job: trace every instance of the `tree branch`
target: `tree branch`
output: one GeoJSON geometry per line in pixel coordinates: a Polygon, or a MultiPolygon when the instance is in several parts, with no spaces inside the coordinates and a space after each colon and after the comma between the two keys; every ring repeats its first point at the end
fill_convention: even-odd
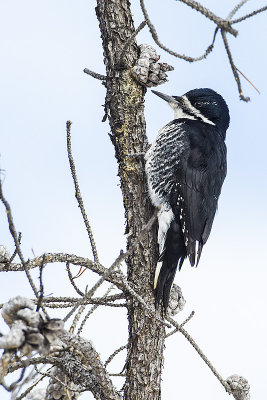
{"type": "Polygon", "coordinates": [[[248,0],[241,0],[233,9],[229,14],[226,19],[227,20],[231,20],[232,18],[237,12],[248,0]]]}
{"type": "Polygon", "coordinates": [[[231,24],[235,24],[243,21],[249,18],[258,14],[267,10],[267,6],[265,6],[248,14],[242,17],[235,20],[231,21],[231,24]]]}
{"type": "Polygon", "coordinates": [[[113,385],[105,368],[101,361],[99,356],[92,344],[92,343],[82,338],[64,331],[58,336],[62,341],[71,351],[56,352],[54,356],[43,356],[25,359],[8,366],[6,373],[14,372],[19,369],[27,367],[31,365],[46,364],[51,364],[59,368],[73,383],[78,385],[84,391],[88,390],[92,392],[94,396],[98,396],[99,399],[104,400],[121,400],[120,396],[113,385]]]}
{"type": "Polygon", "coordinates": [[[148,13],[145,7],[144,2],[143,0],[140,0],[140,3],[144,17],[149,28],[152,36],[156,44],[162,49],[168,53],[178,58],[182,59],[186,61],[191,62],[199,61],[205,58],[210,54],[213,49],[214,44],[217,33],[219,28],[217,27],[215,30],[212,43],[210,44],[202,56],[196,57],[196,58],[180,54],[170,49],[160,42],[157,32],[149,17],[148,13]]]}
{"type": "Polygon", "coordinates": [[[106,76],[100,74],[90,70],[87,68],[86,68],[82,71],[85,73],[91,76],[96,79],[103,81],[106,81],[107,77],[106,79],[106,76]]]}
{"type": "Polygon", "coordinates": [[[232,70],[235,80],[237,84],[238,90],[240,95],[240,99],[246,102],[250,101],[250,99],[249,97],[245,97],[242,90],[241,84],[237,70],[237,69],[235,65],[232,56],[229,46],[226,36],[226,34],[222,29],[221,33],[223,40],[224,44],[228,57],[232,70]]]}
{"type": "Polygon", "coordinates": [[[75,188],[75,196],[78,202],[79,207],[81,211],[84,222],[89,238],[90,241],[93,254],[95,263],[99,263],[99,260],[96,246],[94,238],[90,224],[86,213],[82,197],[80,190],[76,172],[76,169],[74,161],[72,154],[71,143],[71,121],[67,121],[66,125],[67,133],[67,143],[68,157],[72,176],[75,188]]]}
{"type": "Polygon", "coordinates": [[[219,28],[230,33],[236,37],[238,34],[237,30],[233,29],[230,24],[228,20],[223,19],[217,16],[212,12],[208,9],[197,2],[192,0],[179,0],[182,2],[199,12],[201,13],[209,19],[213,21],[218,27],[219,28]]]}
{"type": "MultiPolygon", "coordinates": [[[[28,261],[26,263],[21,249],[20,242],[21,234],[18,235],[15,227],[12,215],[11,208],[8,202],[5,198],[3,192],[1,178],[0,181],[0,199],[4,205],[6,209],[6,212],[8,221],[9,229],[14,241],[15,245],[16,251],[21,261],[22,265],[22,270],[25,271],[27,278],[34,293],[37,299],[39,298],[38,290],[37,289],[34,283],[29,270],[28,261]]],[[[47,314],[45,309],[42,305],[42,309],[45,315],[47,316],[47,314]]]]}

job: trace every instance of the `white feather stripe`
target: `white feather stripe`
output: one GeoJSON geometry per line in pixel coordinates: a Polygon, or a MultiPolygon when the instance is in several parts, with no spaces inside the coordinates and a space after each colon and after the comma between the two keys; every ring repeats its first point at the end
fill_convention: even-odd
{"type": "MultiPolygon", "coordinates": [[[[200,111],[193,106],[186,96],[185,94],[182,98],[184,102],[190,111],[194,114],[196,118],[202,118],[200,119],[204,122],[215,126],[215,123],[211,121],[202,114],[201,113],[200,111]]],[[[190,116],[186,117],[189,118],[189,117],[190,116]]],[[[191,118],[194,119],[194,118],[195,117],[191,118]]],[[[175,117],[178,118],[180,117],[175,117]]]]}
{"type": "Polygon", "coordinates": [[[174,215],[171,209],[165,204],[164,204],[158,214],[158,226],[159,224],[158,231],[158,238],[159,250],[160,254],[162,253],[164,246],[166,235],[171,223],[174,218],[174,215]]]}
{"type": "Polygon", "coordinates": [[[154,289],[156,289],[159,275],[160,273],[163,262],[161,261],[162,262],[158,262],[156,267],[154,279],[154,289]]]}

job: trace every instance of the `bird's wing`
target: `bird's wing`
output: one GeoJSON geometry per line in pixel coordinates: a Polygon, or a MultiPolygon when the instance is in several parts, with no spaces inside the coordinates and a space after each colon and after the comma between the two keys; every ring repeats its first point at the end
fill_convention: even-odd
{"type": "Polygon", "coordinates": [[[190,121],[185,124],[190,144],[189,149],[183,156],[175,172],[174,183],[172,190],[170,202],[176,218],[180,220],[184,236],[186,246],[191,265],[195,265],[196,242],[198,242],[198,263],[202,247],[208,239],[217,207],[218,199],[226,173],[226,147],[222,138],[216,128],[207,124],[199,124],[198,121],[190,121]]]}

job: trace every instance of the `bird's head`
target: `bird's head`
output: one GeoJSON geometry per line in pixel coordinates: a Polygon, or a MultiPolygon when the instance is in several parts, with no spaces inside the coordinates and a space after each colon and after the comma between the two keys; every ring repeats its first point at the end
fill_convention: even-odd
{"type": "Polygon", "coordinates": [[[166,101],[174,109],[174,118],[186,118],[198,120],[216,126],[225,132],[229,125],[230,119],[228,107],[223,97],[213,90],[208,88],[203,88],[201,89],[193,89],[181,96],[171,96],[152,90],[152,92],[166,101]]]}

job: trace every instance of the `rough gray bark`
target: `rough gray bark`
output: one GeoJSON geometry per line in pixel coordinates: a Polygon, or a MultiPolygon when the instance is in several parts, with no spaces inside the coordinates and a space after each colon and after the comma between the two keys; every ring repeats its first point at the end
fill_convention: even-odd
{"type": "Polygon", "coordinates": [[[61,370],[71,379],[71,382],[91,391],[95,397],[104,400],[108,399],[113,400],[120,400],[120,396],[114,388],[112,383],[101,361],[99,356],[90,342],[80,337],[71,335],[70,333],[64,331],[60,336],[61,340],[67,345],[74,348],[73,354],[69,353],[64,355],[60,361],[60,356],[58,359],[61,370]],[[79,353],[82,363],[81,363],[76,353],[79,353]]]}
{"type": "MultiPolygon", "coordinates": [[[[146,178],[144,171],[144,159],[140,154],[147,148],[146,128],[144,116],[144,97],[146,89],[134,80],[131,74],[131,69],[138,56],[138,49],[135,41],[131,42],[121,61],[121,52],[127,39],[133,34],[134,30],[129,1],[125,0],[98,0],[96,11],[100,26],[104,52],[104,59],[107,75],[106,85],[107,89],[106,102],[106,109],[112,133],[111,137],[118,163],[119,174],[127,224],[128,238],[127,247],[131,245],[151,216],[152,210],[147,194],[146,178]],[[140,155],[133,156],[136,153],[140,155]]],[[[126,365],[126,382],[124,388],[124,399],[152,400],[160,399],[160,382],[165,332],[164,327],[161,323],[147,316],[137,301],[129,298],[129,307],[128,311],[129,329],[128,355],[126,365]]],[[[138,294],[142,296],[148,305],[152,306],[154,301],[152,283],[157,256],[156,231],[152,229],[139,244],[133,254],[127,259],[128,271],[128,280],[138,294]]]]}

